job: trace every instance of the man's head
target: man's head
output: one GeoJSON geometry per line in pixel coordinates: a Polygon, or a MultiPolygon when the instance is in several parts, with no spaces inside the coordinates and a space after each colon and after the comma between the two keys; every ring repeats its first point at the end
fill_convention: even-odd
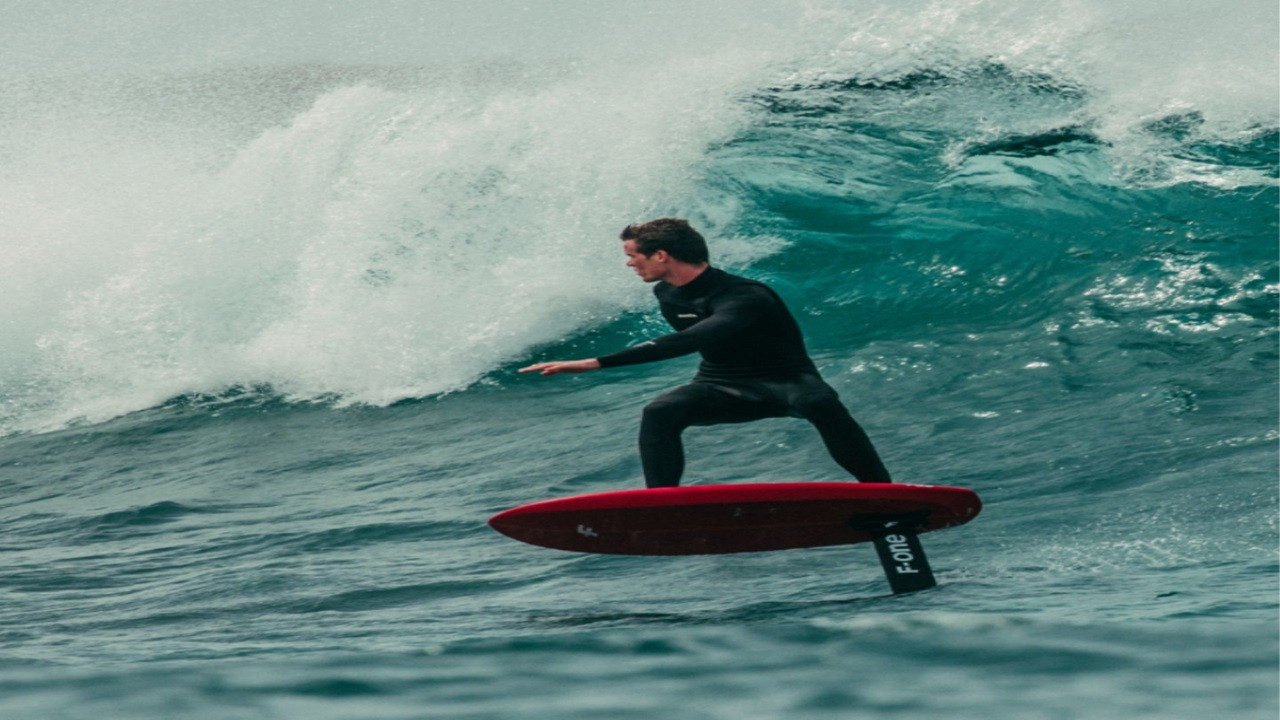
{"type": "Polygon", "coordinates": [[[709,254],[704,238],[683,219],[671,218],[661,218],[644,223],[627,226],[619,237],[624,241],[634,241],[636,250],[647,257],[658,251],[664,251],[677,261],[689,264],[700,264],[709,262],[709,254]]]}
{"type": "Polygon", "coordinates": [[[664,281],[679,286],[691,281],[707,267],[708,252],[704,238],[684,220],[672,218],[663,218],[645,223],[628,226],[621,234],[624,251],[628,258],[627,264],[646,282],[664,281]]]}

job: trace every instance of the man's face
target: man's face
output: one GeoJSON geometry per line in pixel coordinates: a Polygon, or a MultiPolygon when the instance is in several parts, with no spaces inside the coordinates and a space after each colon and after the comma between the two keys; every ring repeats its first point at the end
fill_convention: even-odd
{"type": "Polygon", "coordinates": [[[626,265],[634,270],[639,277],[645,282],[653,282],[664,279],[667,273],[669,257],[665,251],[659,250],[648,256],[641,253],[637,250],[635,240],[626,240],[623,244],[624,252],[628,258],[626,265]]]}

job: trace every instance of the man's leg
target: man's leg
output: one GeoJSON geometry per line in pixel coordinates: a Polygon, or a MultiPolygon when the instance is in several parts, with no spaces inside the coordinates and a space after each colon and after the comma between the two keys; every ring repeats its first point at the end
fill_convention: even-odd
{"type": "Polygon", "coordinates": [[[644,408],[639,439],[641,459],[647,487],[673,487],[679,484],[685,465],[682,434],[689,426],[742,422],[780,415],[777,411],[761,403],[739,397],[731,391],[711,384],[695,382],[672,390],[660,396],[644,408]]]}
{"type": "Polygon", "coordinates": [[[818,431],[828,451],[837,463],[861,482],[887,483],[891,482],[890,476],[867,435],[841,402],[835,390],[817,376],[806,376],[802,382],[796,384],[787,395],[788,402],[795,413],[812,423],[818,431]]]}

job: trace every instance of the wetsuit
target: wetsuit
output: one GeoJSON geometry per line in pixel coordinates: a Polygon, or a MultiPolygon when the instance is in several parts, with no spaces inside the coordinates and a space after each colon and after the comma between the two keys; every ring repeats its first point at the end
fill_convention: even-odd
{"type": "Polygon", "coordinates": [[[689,426],[743,422],[774,417],[801,417],[814,424],[835,461],[862,482],[891,482],[888,474],[867,436],[839,400],[835,390],[822,380],[806,351],[800,328],[779,296],[764,284],[709,267],[689,284],[677,287],[661,281],[654,288],[663,316],[678,331],[598,359],[603,368],[656,361],[699,352],[703,358],[693,382],[659,396],[645,408],[640,433],[640,451],[647,487],[678,486],[684,467],[682,432],[689,426]]]}

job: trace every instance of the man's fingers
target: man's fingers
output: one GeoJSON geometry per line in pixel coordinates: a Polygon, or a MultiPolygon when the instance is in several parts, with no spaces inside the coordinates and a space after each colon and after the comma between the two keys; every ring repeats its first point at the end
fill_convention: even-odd
{"type": "Polygon", "coordinates": [[[517,372],[539,372],[543,375],[551,375],[561,373],[583,373],[598,369],[602,366],[598,360],[593,358],[583,360],[557,361],[537,363],[521,369],[517,372]]]}
{"type": "Polygon", "coordinates": [[[542,375],[550,375],[565,371],[563,367],[567,363],[558,361],[556,362],[544,362],[538,363],[519,369],[519,373],[539,372],[542,375]]]}

